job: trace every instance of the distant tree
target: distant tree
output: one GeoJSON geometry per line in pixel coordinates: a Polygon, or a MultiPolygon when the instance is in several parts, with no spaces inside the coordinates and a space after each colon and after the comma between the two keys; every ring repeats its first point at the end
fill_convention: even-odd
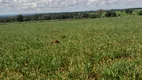
{"type": "Polygon", "coordinates": [[[105,16],[107,17],[111,17],[111,12],[109,11],[110,12],[106,12],[105,16]]]}
{"type": "Polygon", "coordinates": [[[90,18],[99,18],[101,16],[94,14],[90,14],[90,18]]]}
{"type": "Polygon", "coordinates": [[[123,13],[123,10],[119,11],[122,13],[123,13]]]}
{"type": "Polygon", "coordinates": [[[31,21],[31,19],[32,21],[31,16],[24,16],[23,19],[25,21],[31,21]]]}
{"type": "Polygon", "coordinates": [[[107,11],[109,12],[106,12],[105,16],[108,17],[117,17],[116,13],[111,11],[107,11]]]}
{"type": "Polygon", "coordinates": [[[102,15],[104,11],[103,9],[99,9],[101,10],[97,10],[96,13],[97,15],[102,16],[102,15]]]}
{"type": "Polygon", "coordinates": [[[142,11],[140,11],[139,10],[138,15],[142,15],[142,11]]]}
{"type": "Polygon", "coordinates": [[[19,22],[23,22],[23,16],[22,15],[18,15],[17,18],[18,23],[19,22]]]}
{"type": "Polygon", "coordinates": [[[130,14],[134,13],[133,12],[133,10],[131,9],[127,9],[126,8],[125,13],[130,14]]]}
{"type": "Polygon", "coordinates": [[[111,12],[111,17],[117,17],[116,12],[111,12]]]}
{"type": "Polygon", "coordinates": [[[89,16],[89,14],[87,13],[82,13],[82,18],[88,18],[89,16]]]}
{"type": "Polygon", "coordinates": [[[39,17],[39,15],[37,14],[33,16],[32,17],[33,22],[34,21],[38,21],[39,17]]]}
{"type": "Polygon", "coordinates": [[[51,18],[51,16],[47,15],[43,15],[42,18],[44,20],[50,20],[51,18]]]}
{"type": "Polygon", "coordinates": [[[127,15],[129,13],[129,9],[126,9],[125,12],[127,15]]]}

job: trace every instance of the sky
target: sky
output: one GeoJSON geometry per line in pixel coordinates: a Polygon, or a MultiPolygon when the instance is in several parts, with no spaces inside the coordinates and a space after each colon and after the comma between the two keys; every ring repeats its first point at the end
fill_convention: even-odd
{"type": "Polygon", "coordinates": [[[0,15],[7,14],[15,14],[32,13],[43,13],[60,12],[64,12],[81,11],[95,10],[102,9],[118,9],[127,8],[142,7],[142,0],[0,0],[0,15]]]}

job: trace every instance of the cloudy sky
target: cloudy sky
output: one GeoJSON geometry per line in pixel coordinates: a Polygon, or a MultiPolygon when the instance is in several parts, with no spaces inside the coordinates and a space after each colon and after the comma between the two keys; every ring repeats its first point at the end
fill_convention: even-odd
{"type": "Polygon", "coordinates": [[[28,13],[42,13],[46,12],[44,13],[55,12],[63,12],[80,11],[89,10],[106,9],[114,9],[127,8],[138,7],[142,7],[142,0],[0,0],[0,14],[13,14],[17,13],[15,14],[28,13]]]}

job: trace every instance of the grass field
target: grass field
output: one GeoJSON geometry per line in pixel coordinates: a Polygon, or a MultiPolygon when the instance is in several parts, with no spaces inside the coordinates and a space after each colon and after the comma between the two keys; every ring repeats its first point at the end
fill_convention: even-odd
{"type": "Polygon", "coordinates": [[[142,80],[142,21],[142,17],[133,17],[135,18],[127,17],[121,18],[110,18],[92,19],[76,20],[54,21],[29,22],[18,23],[14,23],[0,24],[0,79],[5,80],[142,80]],[[51,42],[57,40],[61,43],[53,43],[51,42]]]}

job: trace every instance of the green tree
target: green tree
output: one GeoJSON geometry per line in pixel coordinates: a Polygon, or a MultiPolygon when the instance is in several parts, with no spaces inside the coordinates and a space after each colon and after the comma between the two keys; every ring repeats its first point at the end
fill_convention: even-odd
{"type": "Polygon", "coordinates": [[[138,15],[142,15],[142,11],[140,11],[139,10],[138,15]]]}
{"type": "Polygon", "coordinates": [[[116,12],[111,12],[111,17],[117,17],[116,12]]]}
{"type": "Polygon", "coordinates": [[[133,12],[133,10],[131,9],[127,9],[126,8],[125,13],[130,14],[134,13],[133,12]]]}
{"type": "Polygon", "coordinates": [[[105,16],[108,17],[117,17],[116,12],[115,12],[110,11],[106,12],[105,16]]]}
{"type": "Polygon", "coordinates": [[[87,13],[82,13],[82,18],[88,18],[89,16],[89,14],[87,13]]]}
{"type": "Polygon", "coordinates": [[[94,14],[90,14],[90,18],[99,18],[101,16],[94,14]]]}
{"type": "Polygon", "coordinates": [[[19,22],[23,22],[23,16],[22,15],[18,15],[17,18],[18,23],[19,22]]]}
{"type": "Polygon", "coordinates": [[[103,16],[102,15],[104,11],[105,10],[101,9],[97,11],[96,10],[96,14],[99,16],[103,16]]]}
{"type": "Polygon", "coordinates": [[[111,12],[109,11],[110,12],[106,12],[105,15],[107,17],[111,17],[111,12]]]}

